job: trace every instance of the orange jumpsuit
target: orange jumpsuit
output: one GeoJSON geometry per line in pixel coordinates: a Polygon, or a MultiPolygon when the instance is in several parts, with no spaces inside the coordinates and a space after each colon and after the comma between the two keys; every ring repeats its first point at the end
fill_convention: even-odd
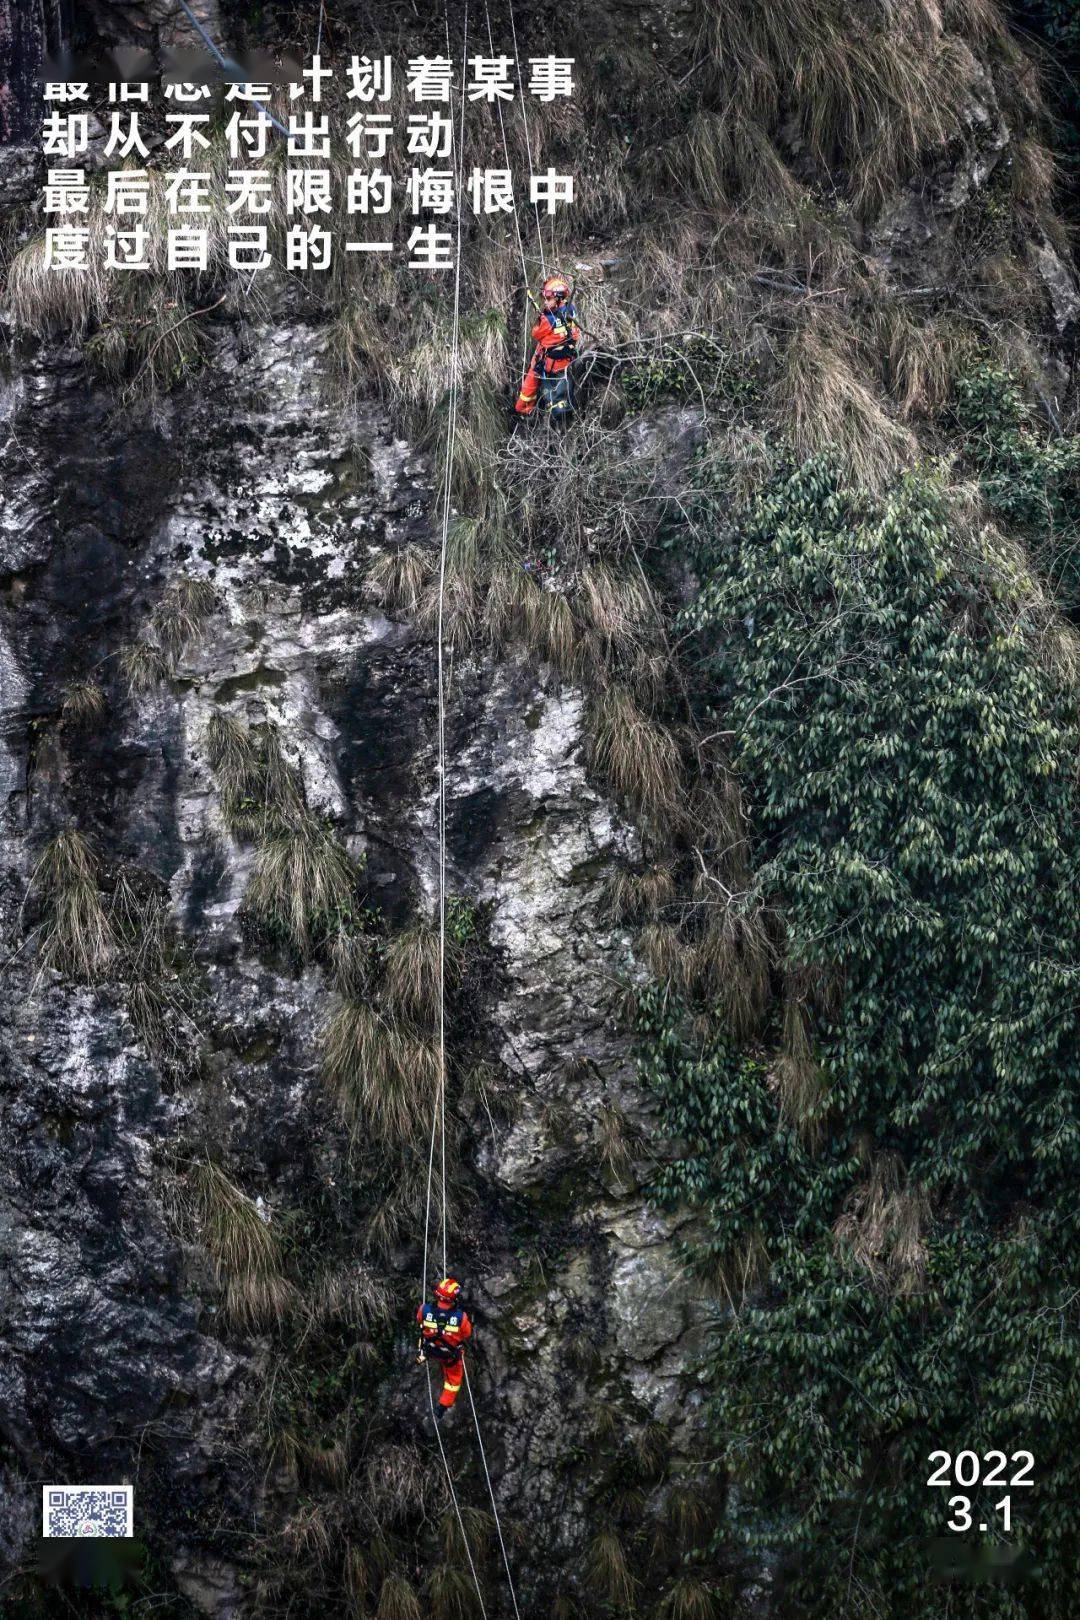
{"type": "Polygon", "coordinates": [[[472,1324],[466,1312],[459,1308],[443,1308],[436,1303],[426,1302],[416,1311],[416,1319],[421,1329],[421,1337],[426,1355],[442,1364],[444,1379],[439,1405],[448,1409],[454,1404],[464,1377],[463,1345],[472,1336],[472,1324]]]}
{"type": "Polygon", "coordinates": [[[573,409],[570,381],[567,375],[574,357],[560,352],[570,343],[577,345],[582,340],[572,304],[565,304],[551,311],[542,312],[531,334],[537,346],[523,381],[515,407],[519,414],[529,414],[535,409],[542,386],[553,412],[567,412],[573,409]]]}

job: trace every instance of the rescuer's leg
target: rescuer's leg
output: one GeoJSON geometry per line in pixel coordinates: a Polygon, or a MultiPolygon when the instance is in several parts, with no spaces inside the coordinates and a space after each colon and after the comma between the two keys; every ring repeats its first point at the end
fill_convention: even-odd
{"type": "Polygon", "coordinates": [[[443,1370],[444,1378],[443,1388],[439,1400],[439,1407],[446,1409],[452,1407],[460,1390],[464,1375],[464,1361],[460,1357],[457,1361],[444,1366],[443,1370]]]}

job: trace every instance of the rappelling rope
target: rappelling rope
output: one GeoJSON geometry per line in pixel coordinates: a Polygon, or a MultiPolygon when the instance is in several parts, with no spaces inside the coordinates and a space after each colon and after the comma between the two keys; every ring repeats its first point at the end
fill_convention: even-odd
{"type": "MultiPolygon", "coordinates": [[[[216,44],[199,19],[185,0],[178,0],[180,7],[223,69],[231,76],[237,71],[236,64],[229,61],[216,44]]],[[[275,128],[287,138],[291,137],[287,127],[279,121],[271,111],[259,101],[253,100],[251,104],[259,108],[267,117],[275,128]]]]}
{"type": "MultiPolygon", "coordinates": [[[[443,1276],[447,1271],[447,1210],[445,1140],[445,907],[446,837],[445,808],[445,679],[443,649],[445,585],[458,395],[461,249],[460,142],[453,120],[453,104],[450,100],[451,136],[456,157],[456,240],[454,294],[447,429],[442,490],[442,514],[437,622],[438,790],[437,816],[439,977],[438,986],[438,1070],[436,1096],[433,1106],[427,1177],[421,1300],[427,1300],[429,1242],[436,1134],[441,1134],[441,1239],[443,1276]]],[[[487,1620],[487,1611],[436,1414],[432,1391],[430,1365],[425,1365],[430,1414],[456,1519],[483,1620],[487,1620]]],[[[463,121],[468,25],[468,12],[466,0],[462,47],[462,127],[463,121]]],[[[449,20],[446,14],[447,53],[450,57],[449,20]]]]}
{"type": "MultiPolygon", "coordinates": [[[[513,6],[512,0],[509,0],[509,13],[513,38],[518,87],[530,174],[531,192],[535,192],[535,176],[533,168],[530,127],[527,114],[525,89],[522,82],[521,65],[513,6]]],[[[534,196],[533,204],[542,270],[543,276],[547,275],[546,264],[538,201],[534,196]]]]}
{"type": "Polygon", "coordinates": [[[484,1447],[479,1419],[468,1376],[467,1364],[463,1362],[464,1381],[469,1401],[489,1495],[492,1505],[494,1519],[515,1617],[520,1620],[520,1612],[518,1606],[506,1547],[484,1447]]]}
{"type": "MultiPolygon", "coordinates": [[[[442,511],[436,630],[437,696],[437,897],[438,901],[437,1082],[430,1143],[426,1199],[422,1299],[427,1297],[429,1239],[436,1134],[438,1130],[441,1150],[441,1245],[443,1276],[448,1271],[445,1118],[446,1049],[445,1036],[446,843],[446,752],[445,729],[446,692],[444,649],[445,586],[452,490],[452,474],[458,401],[460,322],[461,226],[460,174],[462,141],[454,122],[453,105],[450,101],[451,135],[455,157],[456,240],[451,350],[442,490],[442,511]]],[[[462,60],[462,112],[460,123],[463,129],[468,20],[467,3],[463,27],[462,60]]],[[[446,19],[447,51],[450,56],[448,15],[446,19]]]]}
{"type": "MultiPolygon", "coordinates": [[[[512,213],[523,277],[522,288],[527,297],[529,286],[529,275],[523,239],[516,204],[512,213]]],[[[496,105],[500,126],[502,143],[507,172],[511,172],[512,168],[501,98],[496,97],[496,105]]],[[[485,0],[485,13],[490,54],[494,60],[495,52],[488,0],[485,0]]],[[[527,363],[529,339],[527,324],[523,338],[522,370],[527,363]]]]}
{"type": "MultiPolygon", "coordinates": [[[[445,584],[452,496],[452,477],[460,387],[461,238],[462,232],[461,194],[464,160],[465,99],[468,31],[468,0],[463,19],[461,105],[458,127],[454,128],[452,99],[450,103],[452,144],[455,155],[456,229],[454,291],[447,430],[442,491],[442,513],[437,616],[437,751],[438,801],[437,805],[438,879],[438,1075],[429,1146],[421,1297],[426,1300],[436,1132],[440,1135],[441,1156],[442,1256],[443,1275],[447,1273],[447,1195],[445,1106],[446,1082],[445,1008],[446,886],[446,687],[444,660],[445,584]]],[[[483,1596],[465,1530],[455,1488],[435,1411],[429,1369],[427,1369],[429,1405],[446,1477],[482,1614],[487,1619],[483,1596]]],[[[477,1411],[469,1388],[470,1404],[515,1618],[520,1616],[498,1508],[488,1468],[477,1411]]],[[[447,53],[450,57],[449,17],[445,12],[447,53]]],[[[469,1383],[463,1357],[463,1377],[469,1383]]]]}
{"type": "MultiPolygon", "coordinates": [[[[487,1614],[482,1589],[474,1562],[443,1442],[442,1435],[436,1415],[431,1386],[430,1369],[427,1371],[427,1385],[432,1422],[439,1448],[466,1556],[476,1592],[483,1620],[486,1620],[487,1614]]],[[[514,1606],[517,1615],[516,1600],[514,1606]]]]}

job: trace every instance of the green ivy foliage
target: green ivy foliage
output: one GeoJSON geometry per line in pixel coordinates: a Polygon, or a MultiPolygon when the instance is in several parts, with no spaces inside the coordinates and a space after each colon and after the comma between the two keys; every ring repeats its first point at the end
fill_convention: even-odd
{"type": "Polygon", "coordinates": [[[1031,592],[952,534],[942,496],[913,478],[878,506],[852,492],[819,460],[780,472],[734,525],[721,495],[699,567],[702,591],[685,616],[701,657],[703,689],[724,719],[756,826],[756,895],[784,918],[787,969],[840,980],[840,1001],[813,1004],[813,1042],[824,1094],[815,1146],[781,1113],[770,1054],[689,1046],[680,1007],[661,990],[643,1003],[644,1067],[682,1154],[654,1188],[660,1202],[695,1206],[705,1232],[686,1251],[703,1276],[722,1277],[706,1370],[713,1454],[732,1480],[729,1524],[772,1575],[776,1614],[796,1616],[1065,1616],[1074,1612],[1080,1510],[1071,1485],[1080,1438],[1080,1280],[1077,1263],[1080,902],[1075,785],[1080,727],[1074,692],[1048,652],[1055,630],[1031,592]],[[992,1504],[1005,1493],[972,1491],[976,1518],[998,1528],[952,1542],[1019,1542],[1037,1573],[1018,1584],[934,1584],[930,1540],[944,1536],[951,1492],[927,1488],[931,1450],[1033,1451],[1036,1489],[1012,1491],[1013,1536],[1004,1538],[992,1504]],[[895,1202],[869,1231],[868,1191],[880,1166],[893,1165],[895,1202]],[[890,1270],[889,1247],[909,1244],[906,1269],[890,1270]]]}
{"type": "Polygon", "coordinates": [[[752,405],[760,395],[755,363],[743,357],[737,358],[715,338],[704,333],[664,338],[644,355],[619,364],[618,373],[620,387],[629,405],[638,411],[665,401],[714,402],[722,399],[733,409],[752,405]]]}
{"type": "Polygon", "coordinates": [[[1037,564],[1066,610],[1075,613],[1080,607],[1080,435],[1048,436],[1012,375],[985,362],[958,380],[955,416],[964,436],[965,452],[976,468],[986,500],[1003,525],[1025,539],[1037,564]]]}

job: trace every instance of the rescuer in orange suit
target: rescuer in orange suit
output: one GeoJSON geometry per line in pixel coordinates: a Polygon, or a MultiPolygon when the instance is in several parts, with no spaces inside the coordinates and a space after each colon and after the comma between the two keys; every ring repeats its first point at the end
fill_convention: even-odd
{"type": "Polygon", "coordinates": [[[541,288],[542,309],[532,332],[536,347],[514,408],[521,415],[531,415],[541,397],[554,422],[561,427],[567,426],[574,407],[571,368],[581,338],[568,280],[560,275],[552,275],[545,280],[541,288]]]}
{"type": "Polygon", "coordinates": [[[424,1303],[417,1309],[416,1319],[420,1326],[419,1360],[436,1360],[442,1365],[444,1382],[436,1413],[439,1419],[455,1402],[464,1377],[463,1346],[472,1334],[472,1323],[460,1303],[461,1286],[453,1277],[445,1277],[435,1285],[434,1301],[424,1303]]]}

